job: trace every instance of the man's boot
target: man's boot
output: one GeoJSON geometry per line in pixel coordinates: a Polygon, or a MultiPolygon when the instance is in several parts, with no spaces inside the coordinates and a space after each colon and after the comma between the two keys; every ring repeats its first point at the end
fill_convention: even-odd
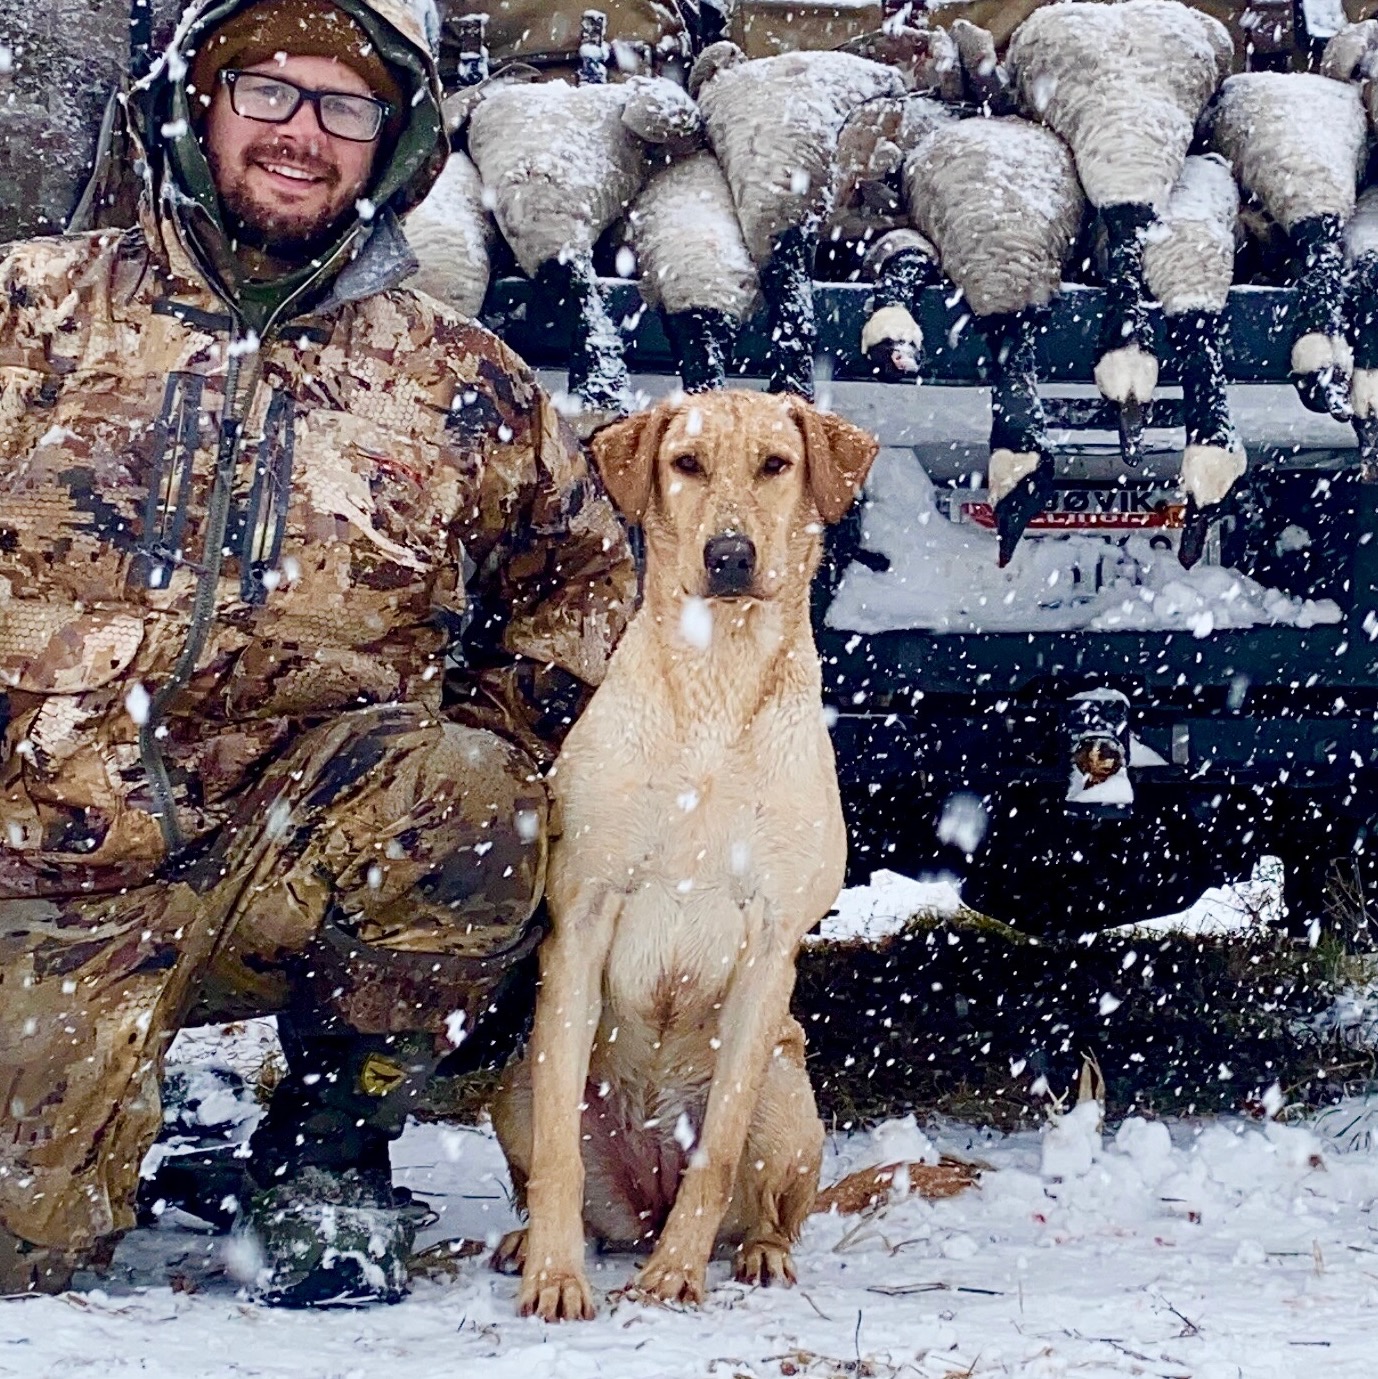
{"type": "Polygon", "coordinates": [[[407,1265],[418,1224],[426,1214],[405,1189],[393,1188],[389,1147],[438,1061],[431,1035],[358,1035],[337,1025],[323,1033],[316,1027],[307,1032],[284,1016],[278,1023],[289,1069],[250,1142],[249,1187],[234,1228],[252,1291],[264,1303],[292,1306],[401,1300],[407,1289],[407,1265]]]}
{"type": "Polygon", "coordinates": [[[0,1297],[34,1292],[51,1294],[63,1292],[69,1285],[73,1274],[81,1261],[77,1257],[55,1249],[36,1246],[15,1236],[0,1225],[0,1297]]]}

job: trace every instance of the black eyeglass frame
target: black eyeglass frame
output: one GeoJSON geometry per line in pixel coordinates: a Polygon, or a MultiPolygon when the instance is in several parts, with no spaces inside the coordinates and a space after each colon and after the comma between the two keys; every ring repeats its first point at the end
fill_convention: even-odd
{"type": "Polygon", "coordinates": [[[387,121],[395,112],[393,104],[380,98],[335,90],[312,90],[284,77],[262,72],[253,72],[240,69],[224,69],[219,74],[219,78],[229,90],[232,108],[239,117],[269,124],[285,124],[293,118],[305,101],[313,106],[317,123],[323,132],[350,142],[371,143],[378,139],[387,121]],[[237,104],[236,84],[239,77],[252,77],[284,86],[295,92],[297,99],[279,119],[271,119],[242,112],[237,104]],[[366,103],[378,112],[378,121],[374,133],[366,138],[342,133],[328,127],[325,122],[321,102],[325,97],[340,97],[366,103]]]}

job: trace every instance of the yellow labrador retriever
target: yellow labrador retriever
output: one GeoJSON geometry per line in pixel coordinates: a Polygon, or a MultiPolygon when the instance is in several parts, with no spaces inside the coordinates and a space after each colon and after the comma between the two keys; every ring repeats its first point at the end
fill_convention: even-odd
{"type": "Polygon", "coordinates": [[[551,849],[547,888],[553,929],[540,950],[541,985],[528,1053],[507,1071],[492,1114],[529,1226],[500,1245],[494,1266],[522,1269],[520,1310],[549,1320],[594,1315],[584,1264],[585,1231],[604,1243],[655,1249],[636,1281],[641,1292],[664,1301],[701,1302],[714,1246],[735,1244],[737,1278],[766,1284],[794,1281],[790,1250],[815,1196],[823,1135],[804,1063],[804,1034],[789,1012],[798,942],[832,905],[843,880],[846,840],[809,616],[810,583],[820,557],[822,526],[843,516],[878,450],[871,435],[796,398],[734,390],[667,401],[601,431],[592,448],[611,498],[646,534],[646,592],[596,694],[569,734],[550,779],[564,830],[551,849]]]}

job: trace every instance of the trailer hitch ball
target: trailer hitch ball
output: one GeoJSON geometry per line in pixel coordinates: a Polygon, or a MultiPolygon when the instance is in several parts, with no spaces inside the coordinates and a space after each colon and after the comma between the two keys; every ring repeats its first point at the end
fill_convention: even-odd
{"type": "Polygon", "coordinates": [[[1102,687],[1075,694],[1066,706],[1064,736],[1069,757],[1070,771],[1066,802],[1072,812],[1124,814],[1132,804],[1133,792],[1128,773],[1131,741],[1128,698],[1122,692],[1102,687]]]}

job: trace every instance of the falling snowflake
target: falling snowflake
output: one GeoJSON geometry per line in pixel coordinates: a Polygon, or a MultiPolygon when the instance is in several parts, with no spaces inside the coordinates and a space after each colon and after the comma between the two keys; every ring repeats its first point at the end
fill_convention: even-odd
{"type": "Polygon", "coordinates": [[[673,1133],[676,1143],[687,1153],[693,1148],[696,1142],[696,1135],[687,1113],[682,1111],[677,1119],[673,1133]]]}
{"type": "Polygon", "coordinates": [[[712,612],[706,600],[695,597],[685,598],[681,611],[679,629],[682,639],[690,646],[701,651],[707,650],[712,641],[712,612]]]}
{"type": "Polygon", "coordinates": [[[133,722],[141,727],[148,723],[151,706],[151,697],[142,684],[137,682],[128,691],[125,698],[125,708],[133,722]]]}
{"type": "Polygon", "coordinates": [[[987,811],[980,797],[969,792],[959,792],[950,796],[945,802],[938,826],[938,837],[943,843],[955,845],[962,853],[970,855],[979,848],[986,834],[988,823],[987,811]]]}

